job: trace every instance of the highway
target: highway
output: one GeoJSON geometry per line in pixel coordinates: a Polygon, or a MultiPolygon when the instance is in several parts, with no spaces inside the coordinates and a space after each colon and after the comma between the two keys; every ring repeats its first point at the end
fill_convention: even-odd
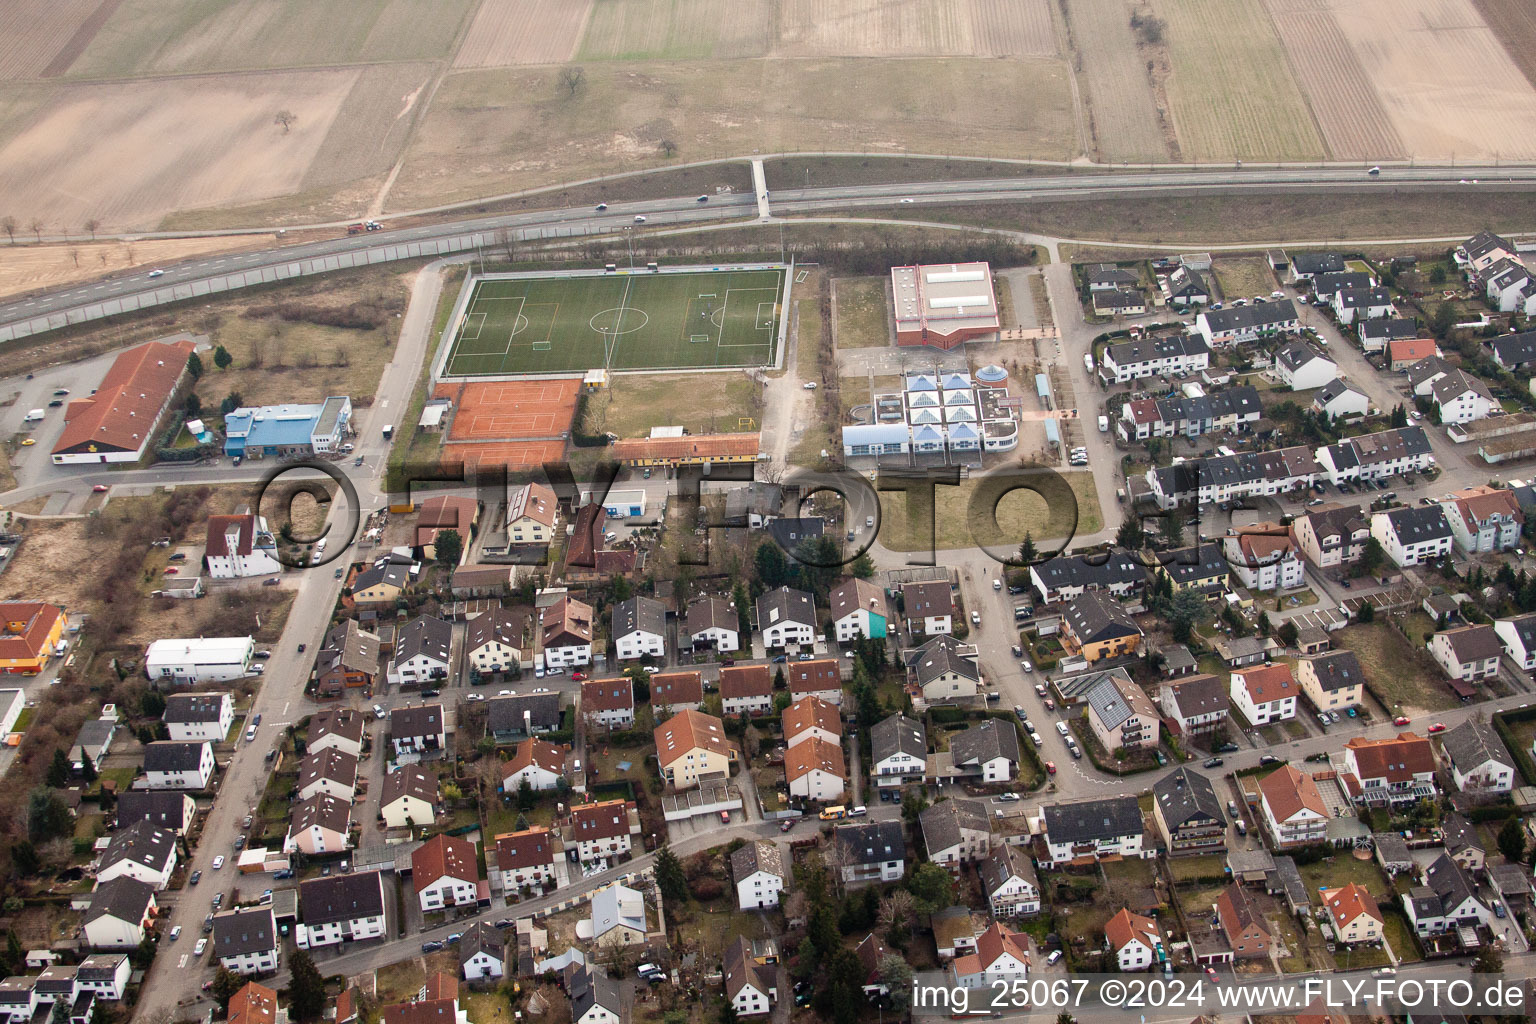
{"type": "MultiPolygon", "coordinates": [[[[769,217],[822,214],[898,206],[1012,202],[1070,197],[1148,194],[1225,193],[1274,189],[1362,190],[1376,188],[1446,189],[1536,184],[1536,167],[1388,167],[1372,177],[1361,168],[1233,168],[1228,170],[1113,172],[1088,172],[1033,177],[841,186],[781,190],[771,194],[769,217]]],[[[589,206],[498,215],[396,228],[244,253],[206,256],[159,268],[164,273],[152,279],[146,271],[100,280],[0,304],[0,328],[46,314],[76,312],[102,300],[141,295],[252,270],[345,253],[382,253],[402,243],[446,238],[471,232],[515,231],[519,241],[622,232],[626,227],[641,230],[759,220],[759,196],[740,193],[710,196],[703,204],[694,196],[611,204],[601,212],[589,206]]]]}

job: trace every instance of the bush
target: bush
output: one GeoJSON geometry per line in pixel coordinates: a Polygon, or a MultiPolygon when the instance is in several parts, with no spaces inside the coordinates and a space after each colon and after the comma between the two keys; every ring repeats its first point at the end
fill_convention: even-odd
{"type": "Polygon", "coordinates": [[[694,899],[701,902],[707,902],[718,898],[724,893],[724,885],[718,878],[706,875],[689,882],[689,892],[694,899]]]}

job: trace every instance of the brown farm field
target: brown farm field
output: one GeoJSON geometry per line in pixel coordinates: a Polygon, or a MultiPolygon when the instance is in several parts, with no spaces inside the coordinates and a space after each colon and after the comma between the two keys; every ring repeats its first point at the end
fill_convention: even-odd
{"type": "Polygon", "coordinates": [[[1311,160],[1327,155],[1308,108],[1290,72],[1286,56],[1260,0],[1153,0],[1152,9],[1166,24],[1165,37],[1171,69],[1166,85],[1183,158],[1198,160],[1311,160]]]}
{"type": "Polygon", "coordinates": [[[727,59],[764,56],[768,49],[771,20],[769,0],[595,0],[578,55],[580,60],[694,60],[727,59]]]}
{"type": "Polygon", "coordinates": [[[72,76],[105,77],[311,66],[398,60],[432,60],[446,57],[473,0],[343,0],[329,3],[312,0],[123,0],[66,72],[72,76]]]}
{"type": "Polygon", "coordinates": [[[564,63],[573,57],[585,31],[592,8],[592,0],[569,0],[553,5],[544,0],[483,0],[453,61],[457,68],[476,68],[512,65],[564,63]]]}
{"type": "Polygon", "coordinates": [[[774,42],[774,54],[785,57],[906,56],[1052,56],[1059,52],[1051,17],[1050,0],[903,0],[894,4],[884,0],[783,0],[778,16],[779,36],[774,42]]]}
{"type": "Polygon", "coordinates": [[[659,143],[668,139],[678,146],[674,160],[707,159],[757,150],[906,149],[962,155],[1007,152],[1017,156],[1065,159],[1073,155],[1075,131],[1065,64],[1058,60],[947,59],[873,62],[849,59],[587,64],[585,83],[573,97],[560,87],[557,67],[458,72],[446,78],[412,143],[388,206],[406,209],[589,176],[667,164],[659,143]]]}
{"type": "Polygon", "coordinates": [[[1067,18],[1074,55],[1080,60],[1079,80],[1086,94],[1097,160],[1107,162],[1125,161],[1145,162],[1169,159],[1169,148],[1161,126],[1152,86],[1130,25],[1126,0],[1066,0],[1063,7],[1067,18]]]}
{"type": "Polygon", "coordinates": [[[1385,160],[1403,158],[1405,148],[1356,52],[1344,38],[1332,13],[1312,0],[1265,0],[1277,33],[1286,50],[1299,86],[1308,100],[1322,135],[1334,159],[1385,160]]]}
{"type": "Polygon", "coordinates": [[[84,30],[93,13],[105,5],[100,0],[7,0],[0,8],[0,81],[39,78],[58,71],[52,65],[62,56],[68,59],[65,49],[84,30]]]}
{"type": "Polygon", "coordinates": [[[29,115],[0,128],[0,194],[26,223],[37,219],[50,231],[76,231],[93,216],[112,229],[153,228],[169,210],[285,195],[298,190],[360,72],[356,70],[326,70],[273,75],[245,75],[60,86],[48,90],[29,115]],[[273,111],[286,108],[298,116],[288,133],[273,122],[273,111]],[[101,176],[109,168],[115,184],[102,189],[101,176]]]}
{"type": "Polygon", "coordinates": [[[1353,46],[1407,152],[1421,159],[1536,159],[1536,89],[1528,82],[1470,0],[1327,0],[1344,39],[1353,46]]]}
{"type": "Polygon", "coordinates": [[[1536,88],[1536,7],[1527,0],[1473,0],[1474,6],[1496,36],[1504,42],[1510,57],[1532,85],[1536,88]]]}

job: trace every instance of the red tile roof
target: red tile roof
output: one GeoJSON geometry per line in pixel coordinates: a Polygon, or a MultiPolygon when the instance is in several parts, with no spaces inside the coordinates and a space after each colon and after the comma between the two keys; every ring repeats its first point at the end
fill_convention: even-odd
{"type": "Polygon", "coordinates": [[[837,736],[842,736],[842,726],[837,707],[815,696],[806,696],[797,700],[785,710],[782,719],[782,728],[786,741],[792,741],[795,736],[808,729],[818,728],[837,736]]]}
{"type": "Polygon", "coordinates": [[[555,847],[551,830],[544,828],[531,828],[524,831],[499,835],[495,838],[494,855],[499,868],[504,871],[550,865],[555,860],[555,847]]]}
{"type": "Polygon", "coordinates": [[[818,769],[842,779],[848,778],[841,747],[815,737],[789,747],[785,755],[785,772],[787,781],[792,782],[818,769]]]}
{"type": "Polygon", "coordinates": [[[1435,771],[1435,762],[1429,739],[1405,732],[1389,739],[1371,740],[1356,737],[1345,744],[1345,749],[1352,754],[1361,780],[1383,778],[1390,784],[1407,782],[1418,774],[1435,771]]]}
{"type": "Polygon", "coordinates": [[[65,613],[60,607],[43,602],[0,602],[0,660],[28,660],[40,657],[54,625],[65,613]]]}
{"type": "Polygon", "coordinates": [[[718,458],[741,458],[758,455],[761,448],[759,433],[737,433],[738,434],[690,435],[668,438],[641,438],[621,439],[610,447],[611,456],[619,461],[658,460],[697,462],[718,458]]]}
{"type": "Polygon", "coordinates": [[[147,440],[156,419],[178,382],[194,349],[193,342],[184,340],[174,343],[150,342],[119,354],[93,396],[71,400],[65,411],[66,426],[53,450],[54,454],[92,451],[97,448],[136,452],[147,440]]]}
{"type": "Polygon", "coordinates": [[[1304,808],[1325,818],[1330,815],[1313,778],[1288,764],[1259,780],[1258,786],[1278,822],[1285,823],[1304,808]]]}
{"type": "Polygon", "coordinates": [[[1127,909],[1122,909],[1104,926],[1105,935],[1112,949],[1117,952],[1134,940],[1138,940],[1153,948],[1161,940],[1156,922],[1150,918],[1135,914],[1127,909]]]}
{"type": "Polygon", "coordinates": [[[565,763],[568,747],[534,738],[530,738],[517,745],[513,756],[503,769],[503,778],[508,777],[531,766],[535,765],[557,776],[563,776],[565,772],[565,763]]]}
{"type": "Polygon", "coordinates": [[[1396,363],[1406,361],[1416,361],[1436,355],[1436,341],[1432,338],[1413,338],[1393,340],[1389,342],[1390,363],[1396,363]]]}
{"type": "Polygon", "coordinates": [[[1257,667],[1233,673],[1234,678],[1241,678],[1251,701],[1257,705],[1298,697],[1299,688],[1288,665],[1281,663],[1269,666],[1257,667]]]}
{"type": "Polygon", "coordinates": [[[622,677],[584,681],[581,685],[581,705],[583,712],[599,712],[625,710],[631,710],[635,707],[632,678],[626,676],[622,677]]]}
{"type": "Polygon", "coordinates": [[[652,675],[650,681],[650,703],[656,707],[703,702],[702,675],[696,671],[679,671],[652,675]]]}
{"type": "Polygon", "coordinates": [[[412,854],[413,886],[418,892],[444,877],[471,882],[478,881],[478,867],[474,844],[469,841],[443,835],[438,835],[427,841],[412,854]]]}
{"type": "Polygon", "coordinates": [[[1379,922],[1384,922],[1384,918],[1374,897],[1363,887],[1355,883],[1349,883],[1341,888],[1324,890],[1321,895],[1324,904],[1338,928],[1343,928],[1363,914],[1368,916],[1379,922]]]}
{"type": "Polygon", "coordinates": [[[629,835],[628,803],[623,800],[610,800],[573,807],[571,812],[572,834],[575,841],[589,841],[613,838],[629,835]]]}
{"type": "Polygon", "coordinates": [[[655,730],[654,735],[659,763],[664,768],[694,749],[702,749],[730,757],[731,748],[725,736],[721,719],[689,709],[682,711],[670,718],[655,730]]]}
{"type": "Polygon", "coordinates": [[[840,665],[838,659],[817,659],[815,660],[788,663],[786,673],[789,691],[796,695],[810,694],[825,691],[841,691],[842,685],[840,665]]]}
{"type": "Polygon", "coordinates": [[[773,694],[773,677],[767,665],[750,665],[725,667],[720,672],[719,687],[722,700],[769,696],[773,694]]]}
{"type": "Polygon", "coordinates": [[[231,554],[227,542],[227,537],[231,527],[239,527],[236,555],[248,555],[252,552],[255,533],[255,514],[245,514],[243,515],[210,515],[207,521],[205,552],[207,557],[226,557],[231,554]]]}
{"type": "Polygon", "coordinates": [[[273,1024],[276,1018],[277,1006],[277,992],[255,982],[248,982],[229,999],[227,1017],[229,1024],[273,1024]]]}

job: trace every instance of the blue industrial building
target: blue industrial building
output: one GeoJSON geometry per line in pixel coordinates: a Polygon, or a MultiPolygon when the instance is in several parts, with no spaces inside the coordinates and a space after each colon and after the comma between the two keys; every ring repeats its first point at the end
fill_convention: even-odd
{"type": "Polygon", "coordinates": [[[338,450],[344,441],[352,414],[350,397],[328,397],[323,403],[270,406],[237,409],[225,417],[225,455],[254,458],[272,456],[322,454],[338,450]]]}

